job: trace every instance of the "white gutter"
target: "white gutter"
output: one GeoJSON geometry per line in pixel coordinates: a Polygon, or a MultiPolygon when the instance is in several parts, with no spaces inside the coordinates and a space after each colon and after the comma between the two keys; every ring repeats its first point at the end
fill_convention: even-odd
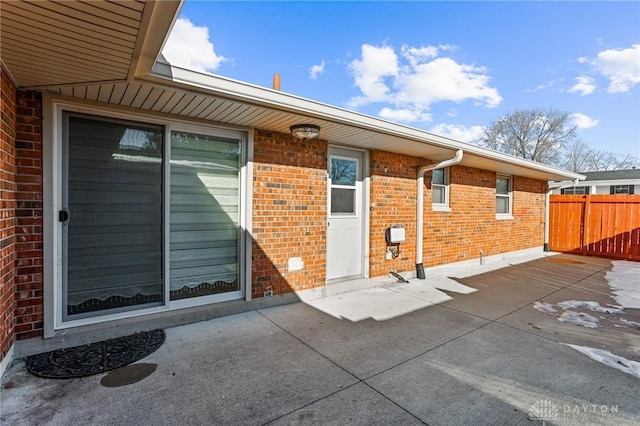
{"type": "Polygon", "coordinates": [[[150,75],[137,79],[181,90],[209,95],[215,94],[235,100],[287,112],[299,114],[381,134],[385,134],[421,143],[451,150],[463,149],[469,159],[473,156],[557,176],[561,179],[565,178],[574,179],[581,175],[521,158],[466,143],[408,126],[349,110],[283,92],[220,76],[184,69],[159,60],[154,66],[150,75]]]}
{"type": "Polygon", "coordinates": [[[552,186],[548,183],[548,190],[545,195],[545,209],[544,232],[544,241],[543,252],[550,252],[549,245],[549,215],[550,199],[551,191],[558,189],[570,187],[575,187],[580,179],[576,179],[570,182],[557,182],[557,185],[552,186]]]}
{"type": "Polygon", "coordinates": [[[454,158],[437,163],[425,166],[418,170],[417,185],[417,207],[416,230],[416,264],[417,278],[421,279],[425,279],[424,268],[422,264],[423,236],[424,191],[424,174],[428,171],[436,169],[443,168],[459,163],[463,157],[463,149],[457,150],[454,158]]]}

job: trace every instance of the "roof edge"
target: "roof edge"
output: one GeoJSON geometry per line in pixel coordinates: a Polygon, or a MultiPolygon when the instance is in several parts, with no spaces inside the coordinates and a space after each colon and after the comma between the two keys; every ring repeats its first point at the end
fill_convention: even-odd
{"type": "Polygon", "coordinates": [[[397,136],[455,151],[460,149],[478,156],[570,179],[585,179],[584,175],[557,168],[499,152],[431,133],[427,131],[353,111],[245,82],[221,76],[189,70],[171,65],[161,59],[156,62],[150,74],[142,79],[165,83],[185,90],[206,93],[214,92],[230,98],[270,107],[281,110],[295,112],[381,133],[397,136]]]}
{"type": "Polygon", "coordinates": [[[140,26],[138,30],[138,38],[132,56],[132,60],[127,80],[132,81],[135,77],[147,75],[151,72],[168,38],[181,9],[184,0],[146,0],[145,6],[140,26]]]}

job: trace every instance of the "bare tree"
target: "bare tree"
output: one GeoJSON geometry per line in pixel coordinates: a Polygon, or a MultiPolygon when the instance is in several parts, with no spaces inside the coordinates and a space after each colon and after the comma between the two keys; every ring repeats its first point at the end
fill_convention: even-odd
{"type": "Polygon", "coordinates": [[[575,172],[579,172],[590,171],[589,159],[593,154],[593,150],[584,142],[580,140],[575,140],[565,147],[564,156],[561,166],[565,169],[575,172]]]}
{"type": "Polygon", "coordinates": [[[635,165],[639,161],[638,157],[628,154],[619,154],[603,151],[595,151],[578,137],[572,113],[550,109],[537,108],[528,110],[517,110],[499,118],[486,128],[482,136],[473,142],[481,146],[534,161],[567,169],[576,172],[628,169],[635,165]]]}
{"type": "Polygon", "coordinates": [[[566,145],[577,140],[577,127],[573,122],[571,113],[552,109],[539,109],[518,110],[497,119],[487,128],[477,142],[481,146],[541,163],[559,165],[562,161],[560,153],[566,145]]]}
{"type": "Polygon", "coordinates": [[[616,170],[629,169],[637,163],[638,158],[630,154],[619,154],[603,151],[594,151],[590,151],[585,160],[585,168],[579,171],[599,171],[616,170]]]}

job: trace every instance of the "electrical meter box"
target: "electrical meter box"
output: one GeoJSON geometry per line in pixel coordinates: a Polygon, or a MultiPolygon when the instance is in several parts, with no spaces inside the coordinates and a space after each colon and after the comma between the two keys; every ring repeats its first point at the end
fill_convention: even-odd
{"type": "Polygon", "coordinates": [[[389,228],[387,229],[387,233],[386,237],[388,242],[392,244],[405,242],[405,229],[403,225],[394,224],[389,228]]]}

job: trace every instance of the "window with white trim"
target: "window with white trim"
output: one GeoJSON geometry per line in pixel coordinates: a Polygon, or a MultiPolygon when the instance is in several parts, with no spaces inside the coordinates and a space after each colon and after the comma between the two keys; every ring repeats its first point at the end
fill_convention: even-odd
{"type": "Polygon", "coordinates": [[[432,170],[432,202],[433,210],[450,211],[449,204],[449,168],[441,168],[432,170]]]}
{"type": "Polygon", "coordinates": [[[505,175],[496,175],[496,218],[512,218],[512,177],[505,175]]]}
{"type": "Polygon", "coordinates": [[[561,190],[561,194],[567,195],[582,194],[589,194],[589,191],[590,187],[588,186],[575,186],[577,187],[573,187],[563,188],[561,190]]]}
{"type": "Polygon", "coordinates": [[[611,185],[610,188],[610,193],[611,195],[622,194],[628,194],[633,195],[634,193],[634,185],[611,185]]]}

